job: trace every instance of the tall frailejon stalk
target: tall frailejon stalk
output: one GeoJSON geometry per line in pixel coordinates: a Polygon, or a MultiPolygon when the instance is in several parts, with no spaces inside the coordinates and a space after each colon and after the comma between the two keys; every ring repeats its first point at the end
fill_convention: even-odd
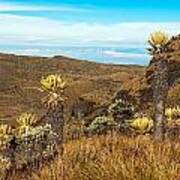
{"type": "Polygon", "coordinates": [[[153,56],[153,57],[149,65],[149,70],[147,74],[148,78],[150,81],[153,93],[153,97],[154,113],[154,133],[155,139],[160,140],[164,139],[165,126],[166,122],[165,113],[165,106],[168,93],[169,83],[168,85],[169,75],[169,70],[168,59],[166,55],[166,53],[164,53],[166,46],[169,40],[168,36],[164,33],[160,32],[155,32],[155,33],[151,35],[149,42],[152,47],[150,51],[153,56]]]}
{"type": "Polygon", "coordinates": [[[57,142],[59,145],[63,145],[64,137],[64,101],[63,94],[66,83],[64,79],[61,75],[50,75],[42,79],[41,82],[42,87],[48,94],[43,100],[43,102],[47,110],[46,115],[45,115],[48,120],[48,123],[52,125],[52,129],[57,133],[57,142]]]}

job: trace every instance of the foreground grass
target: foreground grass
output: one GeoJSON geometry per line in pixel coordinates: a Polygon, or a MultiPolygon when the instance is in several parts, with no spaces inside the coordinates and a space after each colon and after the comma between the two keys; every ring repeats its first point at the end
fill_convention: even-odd
{"type": "Polygon", "coordinates": [[[13,176],[13,180],[27,179],[38,180],[108,180],[176,180],[180,179],[180,142],[176,141],[172,142],[168,140],[160,143],[154,142],[147,136],[140,136],[136,138],[129,138],[118,135],[114,133],[105,136],[93,137],[88,139],[84,138],[80,140],[72,141],[65,145],[64,153],[63,157],[57,159],[53,162],[34,172],[31,175],[27,176],[27,173],[22,172],[13,176]]]}

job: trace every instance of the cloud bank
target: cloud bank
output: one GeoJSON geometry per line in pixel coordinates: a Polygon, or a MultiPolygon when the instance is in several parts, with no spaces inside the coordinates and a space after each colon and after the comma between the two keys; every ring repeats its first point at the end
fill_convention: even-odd
{"type": "Polygon", "coordinates": [[[92,45],[124,45],[129,44],[132,46],[146,45],[145,44],[150,33],[156,30],[162,30],[167,32],[167,33],[176,35],[179,31],[180,27],[180,22],[169,22],[165,23],[149,22],[135,22],[107,24],[94,23],[78,22],[66,23],[68,22],[62,21],[54,20],[46,18],[25,16],[6,14],[0,14],[0,35],[1,43],[26,43],[33,44],[63,45],[81,45],[85,46],[92,45]]]}
{"type": "Polygon", "coordinates": [[[14,4],[9,4],[5,3],[7,4],[0,4],[0,12],[7,12],[11,11],[11,12],[15,11],[19,12],[17,11],[27,11],[25,12],[31,11],[35,11],[39,12],[44,11],[53,11],[70,12],[79,12],[88,11],[88,9],[76,8],[77,7],[65,6],[46,6],[38,5],[40,6],[30,5],[14,4]]]}

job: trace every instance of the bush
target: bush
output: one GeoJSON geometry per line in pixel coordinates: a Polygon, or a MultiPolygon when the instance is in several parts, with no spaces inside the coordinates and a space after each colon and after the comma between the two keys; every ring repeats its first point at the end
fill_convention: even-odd
{"type": "Polygon", "coordinates": [[[102,116],[98,117],[96,117],[92,122],[87,129],[88,132],[92,133],[96,133],[100,134],[106,132],[106,131],[111,129],[116,126],[117,126],[117,124],[112,117],[102,116]]]}
{"type": "Polygon", "coordinates": [[[113,117],[116,122],[120,123],[124,123],[124,121],[130,118],[132,118],[133,114],[134,116],[134,110],[135,112],[133,105],[132,105],[125,101],[121,99],[116,99],[108,108],[108,113],[113,117]]]}

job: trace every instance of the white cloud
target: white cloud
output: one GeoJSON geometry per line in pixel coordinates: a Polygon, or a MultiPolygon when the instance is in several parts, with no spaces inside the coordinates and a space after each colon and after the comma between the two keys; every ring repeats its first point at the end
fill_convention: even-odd
{"type": "Polygon", "coordinates": [[[61,21],[48,19],[47,18],[33,17],[21,16],[6,14],[0,14],[0,35],[1,43],[28,43],[62,45],[73,45],[77,44],[82,45],[123,45],[140,46],[144,45],[150,33],[156,30],[162,30],[166,31],[170,34],[174,34],[175,35],[179,33],[180,26],[180,22],[173,22],[161,23],[149,22],[145,23],[141,22],[125,23],[108,24],[86,23],[79,22],[69,23],[61,21]]]}
{"type": "Polygon", "coordinates": [[[148,54],[136,53],[123,52],[111,51],[104,51],[104,54],[107,55],[117,58],[121,58],[136,59],[142,59],[147,58],[150,56],[148,54]]]}
{"type": "Polygon", "coordinates": [[[13,4],[0,4],[0,12],[13,11],[54,11],[71,12],[87,11],[87,9],[83,9],[74,7],[66,6],[39,6],[41,5],[37,6],[31,5],[13,4]]]}

